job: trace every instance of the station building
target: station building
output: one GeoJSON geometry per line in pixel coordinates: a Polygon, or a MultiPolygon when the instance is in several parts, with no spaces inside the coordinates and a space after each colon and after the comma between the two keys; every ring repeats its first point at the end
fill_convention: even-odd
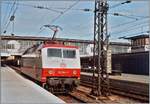
{"type": "Polygon", "coordinates": [[[134,36],[126,38],[127,39],[131,41],[131,52],[138,52],[149,51],[150,49],[150,39],[149,35],[137,35],[139,36],[134,36]]]}
{"type": "MultiPolygon", "coordinates": [[[[44,41],[51,40],[51,38],[45,37],[41,37],[25,36],[14,36],[2,35],[1,38],[1,56],[5,56],[18,55],[22,55],[23,52],[28,48],[35,44],[39,44],[44,41]]],[[[57,38],[56,39],[56,40],[66,45],[72,45],[79,46],[80,51],[80,55],[81,57],[84,56],[91,56],[92,54],[93,45],[93,41],[91,40],[85,40],[73,39],[57,38]]],[[[110,42],[110,47],[109,47],[112,54],[122,53],[126,53],[130,52],[130,44],[128,43],[114,42],[110,42]]]]}

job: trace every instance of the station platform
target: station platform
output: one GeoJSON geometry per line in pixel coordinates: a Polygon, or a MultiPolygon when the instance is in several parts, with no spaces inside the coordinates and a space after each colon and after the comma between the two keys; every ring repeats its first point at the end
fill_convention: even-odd
{"type": "Polygon", "coordinates": [[[112,79],[120,80],[127,81],[135,82],[144,83],[148,84],[149,82],[149,76],[145,75],[139,75],[131,74],[127,74],[123,73],[123,74],[119,76],[117,74],[116,76],[110,75],[109,78],[112,79]]]}
{"type": "Polygon", "coordinates": [[[14,70],[9,67],[1,67],[0,71],[1,77],[1,104],[10,104],[8,103],[17,104],[57,104],[63,104],[66,103],[54,95],[44,89],[38,85],[31,81],[27,79],[26,79],[20,75],[14,70]]]}
{"type": "MultiPolygon", "coordinates": [[[[147,75],[142,75],[128,74],[123,73],[120,75],[109,75],[109,79],[117,80],[124,81],[133,82],[138,83],[149,84],[149,76],[147,75]]],[[[81,71],[81,75],[87,75],[92,76],[92,73],[82,72],[81,71]]]]}

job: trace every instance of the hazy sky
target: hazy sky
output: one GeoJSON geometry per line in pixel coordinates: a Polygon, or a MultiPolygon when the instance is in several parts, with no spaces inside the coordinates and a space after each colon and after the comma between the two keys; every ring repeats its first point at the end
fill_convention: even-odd
{"type": "MultiPolygon", "coordinates": [[[[77,2],[78,0],[64,1],[58,0],[60,1],[50,1],[52,0],[46,1],[20,1],[22,0],[18,1],[19,5],[18,4],[18,9],[16,9],[14,26],[14,34],[19,35],[38,36],[51,37],[53,33],[53,31],[47,28],[43,28],[44,30],[40,32],[40,27],[47,24],[55,25],[59,25],[63,30],[58,32],[57,37],[65,38],[80,39],[93,39],[93,29],[94,13],[92,12],[87,12],[80,10],[75,10],[78,9],[83,9],[87,8],[95,10],[94,9],[94,2],[92,1],[84,1],[80,0],[81,1],[77,2]],[[32,7],[32,6],[41,6],[53,9],[54,10],[61,11],[65,11],[66,7],[67,8],[76,3],[76,5],[74,5],[72,9],[71,9],[66,12],[55,21],[53,23],[52,20],[55,19],[59,14],[60,16],[60,12],[57,12],[49,10],[36,8],[32,7]],[[27,5],[33,5],[31,6],[27,6],[27,5]],[[59,9],[59,8],[63,8],[64,9],[59,9]]],[[[110,8],[108,12],[108,32],[111,36],[111,40],[114,41],[119,39],[116,38],[123,36],[133,36],[149,30],[149,21],[150,17],[148,17],[149,15],[149,0],[132,0],[132,2],[128,4],[124,4],[119,6],[115,8],[110,8]],[[111,14],[113,13],[119,13],[124,15],[126,16],[115,16],[111,14]]],[[[12,7],[14,1],[10,0],[11,1],[2,1],[1,4],[1,29],[3,32],[6,28],[6,24],[10,21],[8,19],[8,15],[12,7]]],[[[119,3],[126,1],[127,0],[118,0],[114,1],[110,0],[111,1],[108,1],[110,7],[119,3]]],[[[10,35],[12,31],[12,23],[10,22],[8,26],[6,35],[10,35]]],[[[13,11],[15,10],[16,4],[12,10],[13,11]]],[[[11,15],[13,14],[12,12],[11,15]]]]}

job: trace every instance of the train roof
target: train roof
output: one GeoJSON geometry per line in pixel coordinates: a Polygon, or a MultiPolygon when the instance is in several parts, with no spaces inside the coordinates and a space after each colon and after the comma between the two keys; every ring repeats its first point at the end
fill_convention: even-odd
{"type": "Polygon", "coordinates": [[[79,49],[79,47],[77,46],[67,46],[62,44],[54,43],[42,43],[40,44],[36,44],[31,47],[30,47],[24,51],[26,52],[23,53],[23,55],[28,54],[30,54],[42,49],[43,48],[51,47],[62,48],[70,48],[79,49]]]}
{"type": "Polygon", "coordinates": [[[43,45],[43,48],[48,47],[54,47],[61,48],[59,47],[66,48],[73,48],[78,49],[80,47],[74,46],[68,46],[60,44],[47,44],[43,45]]]}

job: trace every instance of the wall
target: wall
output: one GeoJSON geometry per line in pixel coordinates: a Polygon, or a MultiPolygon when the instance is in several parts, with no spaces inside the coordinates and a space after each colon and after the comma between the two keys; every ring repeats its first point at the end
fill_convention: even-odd
{"type": "Polygon", "coordinates": [[[131,53],[117,54],[113,54],[112,57],[112,70],[120,70],[124,73],[134,74],[147,75],[149,74],[149,53],[148,51],[146,52],[141,52],[131,53]]]}

